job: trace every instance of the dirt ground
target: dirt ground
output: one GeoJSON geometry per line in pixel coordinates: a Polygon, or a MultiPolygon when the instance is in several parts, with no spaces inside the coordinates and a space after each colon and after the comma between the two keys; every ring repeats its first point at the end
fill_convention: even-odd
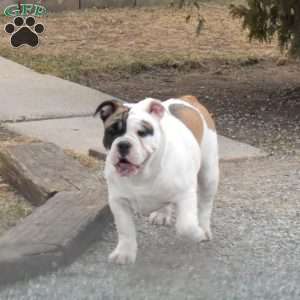
{"type": "MultiPolygon", "coordinates": [[[[96,9],[83,10],[53,14],[38,20],[45,24],[46,30],[41,39],[41,45],[34,50],[24,46],[15,51],[11,49],[8,34],[0,35],[0,55],[5,56],[42,72],[49,73],[69,79],[77,79],[78,72],[93,71],[117,72],[124,71],[132,73],[139,72],[154,66],[168,67],[176,64],[196,67],[204,60],[209,58],[233,60],[245,60],[249,58],[276,57],[280,55],[275,43],[270,44],[248,43],[247,33],[241,31],[241,21],[232,19],[226,6],[207,4],[202,3],[200,7],[200,13],[205,19],[205,24],[199,36],[196,35],[197,15],[196,10],[171,8],[152,8],[96,9]],[[186,22],[186,17],[191,14],[190,22],[186,22]]],[[[0,26],[12,21],[7,17],[1,16],[0,21],[0,26]]]]}
{"type": "Polygon", "coordinates": [[[151,70],[134,75],[123,75],[117,76],[109,74],[100,74],[96,73],[82,74],[79,82],[129,101],[136,101],[142,99],[146,96],[162,99],[188,94],[196,95],[209,109],[215,116],[218,132],[223,135],[242,141],[261,148],[272,154],[299,154],[300,146],[300,64],[295,62],[282,66],[277,66],[273,60],[261,60],[247,65],[235,64],[209,60],[198,69],[186,71],[179,71],[175,68],[171,69],[154,68],[151,70]]]}

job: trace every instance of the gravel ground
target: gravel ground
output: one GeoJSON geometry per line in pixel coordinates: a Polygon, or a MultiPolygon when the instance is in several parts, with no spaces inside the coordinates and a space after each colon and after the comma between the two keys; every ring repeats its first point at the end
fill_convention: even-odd
{"type": "Polygon", "coordinates": [[[213,218],[214,239],[210,242],[198,245],[188,244],[174,237],[174,229],[149,225],[144,217],[137,219],[140,247],[136,264],[128,267],[113,266],[107,263],[107,256],[115,244],[116,236],[112,223],[106,225],[98,243],[70,267],[53,274],[37,278],[25,283],[19,283],[3,290],[0,294],[0,299],[45,299],[53,300],[73,299],[232,299],[300,299],[300,204],[299,199],[300,161],[299,157],[293,156],[282,158],[275,156],[263,159],[240,162],[228,162],[222,164],[222,177],[213,218]]]}

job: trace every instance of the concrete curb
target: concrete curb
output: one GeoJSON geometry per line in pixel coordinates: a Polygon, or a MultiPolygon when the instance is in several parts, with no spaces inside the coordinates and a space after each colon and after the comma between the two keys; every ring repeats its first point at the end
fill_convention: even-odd
{"type": "MultiPolygon", "coordinates": [[[[256,159],[266,157],[269,155],[267,153],[259,149],[247,144],[243,143],[218,135],[219,146],[219,162],[223,162],[244,161],[252,159],[256,159]]],[[[90,148],[88,152],[90,156],[99,160],[105,160],[106,154],[101,151],[94,148],[90,148]]]]}
{"type": "Polygon", "coordinates": [[[89,172],[76,161],[65,155],[61,149],[54,145],[47,143],[38,143],[23,145],[11,146],[1,151],[0,160],[0,167],[9,166],[12,162],[15,167],[14,171],[8,174],[6,179],[28,198],[33,197],[36,203],[42,203],[48,199],[43,205],[35,209],[33,213],[26,218],[15,227],[8,231],[0,240],[0,285],[4,285],[52,271],[62,266],[70,264],[94,242],[99,239],[104,226],[111,223],[112,219],[107,203],[107,191],[104,179],[101,175],[88,177],[89,172]],[[67,172],[64,166],[57,170],[57,164],[47,165],[48,169],[45,169],[45,162],[40,161],[46,156],[48,161],[57,157],[60,164],[64,161],[68,161],[67,172]],[[45,172],[40,180],[35,173],[36,163],[40,165],[40,171],[45,172]],[[33,165],[28,153],[35,153],[34,160],[37,162],[33,165]],[[74,174],[80,180],[75,184],[74,174]],[[42,197],[42,201],[37,202],[38,197],[42,197]],[[48,193],[55,188],[56,192],[48,193]],[[20,175],[19,181],[14,179],[20,175]],[[60,181],[64,183],[57,186],[60,181]],[[82,173],[83,177],[78,175],[82,173]]]}
{"type": "Polygon", "coordinates": [[[2,176],[13,186],[19,191],[34,205],[40,205],[44,203],[50,198],[59,192],[68,191],[80,191],[83,186],[83,182],[92,186],[96,186],[98,182],[98,177],[95,173],[85,168],[77,161],[66,155],[62,149],[51,143],[31,143],[29,144],[22,144],[6,147],[0,151],[0,163],[2,176]]]}
{"type": "MultiPolygon", "coordinates": [[[[104,206],[95,217],[92,221],[88,223],[84,229],[71,239],[69,243],[61,247],[57,245],[40,244],[36,243],[35,244],[29,243],[27,244],[15,242],[5,242],[0,240],[1,253],[0,258],[0,267],[1,271],[0,280],[0,287],[15,283],[19,281],[25,280],[54,271],[60,268],[71,264],[95,242],[101,238],[101,233],[107,224],[111,224],[113,219],[108,206],[104,206]],[[45,252],[45,246],[49,246],[47,252],[45,252]]],[[[17,226],[19,229],[26,226],[20,225],[17,226]]]]}

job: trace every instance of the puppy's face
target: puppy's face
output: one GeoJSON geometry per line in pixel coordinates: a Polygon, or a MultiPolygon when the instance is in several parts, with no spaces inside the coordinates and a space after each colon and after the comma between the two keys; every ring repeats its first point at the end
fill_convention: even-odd
{"type": "Polygon", "coordinates": [[[95,114],[99,114],[104,123],[105,131],[103,141],[105,148],[109,151],[107,159],[115,168],[117,172],[120,176],[132,176],[141,172],[159,147],[161,142],[161,136],[160,121],[164,112],[164,108],[160,101],[148,98],[136,104],[129,106],[124,105],[121,101],[113,100],[102,103],[97,109],[95,114]]]}

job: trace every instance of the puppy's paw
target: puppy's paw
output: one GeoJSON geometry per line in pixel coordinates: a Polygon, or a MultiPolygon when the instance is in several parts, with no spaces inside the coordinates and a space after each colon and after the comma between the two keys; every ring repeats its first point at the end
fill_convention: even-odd
{"type": "Polygon", "coordinates": [[[196,242],[200,242],[205,241],[207,240],[207,236],[204,230],[199,226],[198,227],[190,228],[190,231],[187,231],[186,234],[187,237],[196,242]]]}
{"type": "Polygon", "coordinates": [[[213,236],[210,228],[204,228],[205,235],[206,237],[206,241],[208,241],[212,240],[213,236]]]}
{"type": "Polygon", "coordinates": [[[182,237],[187,238],[191,240],[196,242],[200,242],[209,240],[209,237],[205,231],[199,226],[191,226],[183,228],[178,228],[177,230],[178,234],[182,237]]]}
{"type": "Polygon", "coordinates": [[[135,262],[136,258],[136,251],[129,251],[123,250],[116,248],[109,256],[109,262],[122,265],[127,264],[132,264],[135,262]]]}
{"type": "Polygon", "coordinates": [[[170,213],[163,212],[159,211],[155,211],[150,214],[149,219],[150,223],[156,225],[162,225],[171,226],[172,224],[172,214],[170,213]]]}
{"type": "Polygon", "coordinates": [[[206,219],[205,221],[201,219],[199,219],[199,226],[204,230],[206,237],[207,240],[212,240],[212,234],[210,224],[206,219]]]}

